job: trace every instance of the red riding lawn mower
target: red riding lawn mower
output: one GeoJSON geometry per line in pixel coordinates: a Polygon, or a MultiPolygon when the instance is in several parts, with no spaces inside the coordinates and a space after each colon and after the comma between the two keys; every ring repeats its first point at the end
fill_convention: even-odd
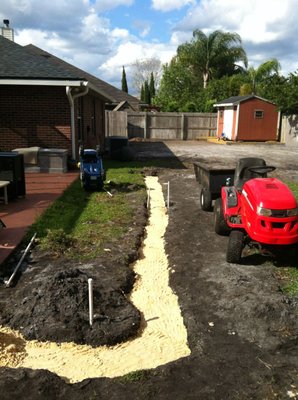
{"type": "Polygon", "coordinates": [[[234,186],[223,186],[221,189],[221,198],[216,199],[214,210],[214,225],[216,233],[223,235],[229,235],[229,239],[226,257],[227,262],[234,263],[240,263],[243,248],[247,244],[252,245],[256,245],[260,248],[267,248],[278,247],[298,244],[298,204],[292,192],[286,185],[276,178],[268,178],[267,173],[275,170],[275,167],[267,166],[264,160],[259,158],[243,158],[239,160],[235,170],[234,181],[234,186]]]}

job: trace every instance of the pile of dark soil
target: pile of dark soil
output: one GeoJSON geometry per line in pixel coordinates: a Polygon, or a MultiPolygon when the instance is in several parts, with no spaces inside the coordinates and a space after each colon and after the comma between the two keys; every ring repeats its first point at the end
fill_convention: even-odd
{"type": "MultiPolygon", "coordinates": [[[[76,263],[64,256],[59,256],[40,250],[39,246],[34,247],[22,267],[16,279],[14,287],[6,288],[4,284],[0,286],[0,325],[5,325],[18,330],[29,340],[36,339],[40,341],[72,342],[94,346],[111,345],[122,342],[136,335],[140,327],[141,319],[140,312],[128,301],[127,294],[132,290],[135,279],[135,275],[129,264],[137,259],[147,218],[147,212],[142,199],[131,191],[126,195],[135,205],[132,223],[122,240],[112,241],[104,246],[109,250],[90,263],[76,263]],[[93,278],[94,296],[94,321],[91,328],[89,321],[88,278],[93,278]]],[[[19,251],[0,271],[0,280],[10,275],[21,255],[19,251]]]]}
{"type": "Polygon", "coordinates": [[[17,309],[21,311],[12,313],[5,306],[0,320],[0,324],[8,325],[16,329],[20,329],[25,337],[30,340],[46,340],[58,342],[72,341],[79,344],[89,344],[95,346],[99,344],[114,344],[122,341],[136,334],[140,324],[140,315],[138,311],[126,298],[125,294],[119,289],[94,288],[94,307],[97,312],[92,327],[90,327],[89,319],[87,274],[77,269],[70,269],[58,272],[44,281],[22,300],[13,310],[17,309]]]}

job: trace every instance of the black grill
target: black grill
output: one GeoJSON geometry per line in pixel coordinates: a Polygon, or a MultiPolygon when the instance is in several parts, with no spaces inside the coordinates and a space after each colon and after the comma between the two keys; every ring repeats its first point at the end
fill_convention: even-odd
{"type": "Polygon", "coordinates": [[[272,215],[273,217],[282,218],[287,217],[287,210],[272,210],[272,215]]]}

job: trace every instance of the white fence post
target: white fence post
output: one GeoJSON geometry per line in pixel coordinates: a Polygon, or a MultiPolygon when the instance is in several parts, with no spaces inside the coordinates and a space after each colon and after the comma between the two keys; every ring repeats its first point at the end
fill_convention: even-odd
{"type": "Polygon", "coordinates": [[[93,324],[93,319],[94,315],[93,310],[93,280],[94,279],[90,278],[88,280],[88,284],[89,302],[89,323],[91,327],[93,324]]]}

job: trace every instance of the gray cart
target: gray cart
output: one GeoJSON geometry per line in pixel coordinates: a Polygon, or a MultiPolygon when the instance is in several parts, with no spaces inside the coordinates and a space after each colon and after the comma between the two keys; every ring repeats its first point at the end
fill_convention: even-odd
{"type": "Polygon", "coordinates": [[[206,162],[194,162],[194,168],[196,179],[199,183],[201,187],[200,198],[200,203],[202,210],[206,211],[210,211],[212,208],[212,201],[221,196],[221,187],[228,185],[233,185],[234,178],[235,168],[229,167],[222,165],[217,164],[217,165],[205,163],[206,162]]]}

